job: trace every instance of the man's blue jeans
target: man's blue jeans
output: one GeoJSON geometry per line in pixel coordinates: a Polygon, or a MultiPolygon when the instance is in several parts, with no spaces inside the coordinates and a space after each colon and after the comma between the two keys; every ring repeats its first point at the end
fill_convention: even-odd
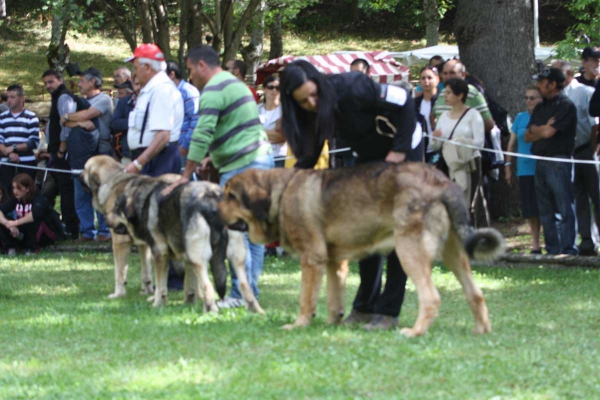
{"type": "MultiPolygon", "coordinates": [[[[539,160],[536,162],[535,181],[536,193],[541,223],[543,227],[547,253],[552,254],[564,254],[577,255],[576,240],[576,225],[574,193],[572,179],[572,163],[545,161],[539,160]],[[555,213],[560,214],[560,221],[556,221],[555,213]]],[[[566,155],[559,158],[569,158],[566,155]]]]}
{"type": "MultiPolygon", "coordinates": [[[[264,257],[264,245],[260,244],[254,244],[249,241],[247,233],[245,234],[246,248],[247,251],[245,268],[249,284],[251,287],[256,298],[258,298],[259,292],[258,285],[258,281],[263,269],[264,257]]],[[[274,167],[274,162],[272,154],[268,154],[256,158],[253,162],[246,166],[224,173],[220,177],[220,186],[222,187],[234,176],[248,169],[270,169],[274,167]]],[[[230,269],[232,280],[232,287],[230,297],[241,299],[242,298],[237,277],[234,271],[230,264],[230,269]]]]}
{"type": "Polygon", "coordinates": [[[75,209],[80,222],[80,230],[81,236],[90,239],[94,239],[95,233],[94,215],[96,215],[98,222],[98,226],[97,235],[110,236],[110,232],[107,226],[104,218],[101,213],[95,211],[92,205],[92,195],[84,189],[78,178],[73,179],[74,185],[75,209]]]}

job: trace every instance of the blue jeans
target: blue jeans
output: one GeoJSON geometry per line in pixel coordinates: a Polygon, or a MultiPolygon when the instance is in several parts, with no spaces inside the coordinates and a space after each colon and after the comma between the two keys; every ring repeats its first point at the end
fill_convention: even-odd
{"type": "MultiPolygon", "coordinates": [[[[246,258],[245,268],[249,284],[256,298],[258,298],[259,292],[258,285],[258,281],[263,269],[264,257],[264,245],[251,243],[248,238],[248,234],[245,234],[246,248],[247,253],[246,258]]],[[[246,166],[221,174],[220,179],[220,186],[222,187],[234,176],[248,169],[263,169],[261,170],[271,169],[275,166],[272,154],[268,154],[256,158],[253,162],[246,166]]],[[[232,287],[230,297],[241,299],[242,298],[237,277],[234,271],[230,264],[230,269],[232,280],[232,287]]]]}
{"type": "Polygon", "coordinates": [[[98,222],[98,227],[97,234],[110,237],[110,233],[103,216],[101,213],[95,211],[92,205],[92,195],[84,189],[79,179],[73,179],[74,185],[74,190],[75,210],[79,219],[80,223],[79,227],[81,236],[90,239],[94,239],[95,233],[94,215],[96,215],[98,222]]]}
{"type": "Polygon", "coordinates": [[[576,226],[574,193],[572,179],[572,171],[573,165],[569,163],[537,160],[536,165],[535,184],[540,220],[544,230],[546,249],[549,254],[564,254],[577,255],[576,240],[576,226]],[[560,214],[560,222],[556,220],[555,213],[560,214]]]}

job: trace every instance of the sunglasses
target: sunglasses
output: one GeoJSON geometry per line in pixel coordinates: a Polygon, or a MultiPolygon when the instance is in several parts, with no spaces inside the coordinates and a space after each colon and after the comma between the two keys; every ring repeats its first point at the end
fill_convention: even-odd
{"type": "Polygon", "coordinates": [[[526,96],[524,97],[525,101],[529,101],[529,100],[533,101],[539,99],[539,97],[535,96],[526,96]]]}
{"type": "Polygon", "coordinates": [[[269,85],[264,88],[271,90],[275,90],[279,91],[279,89],[280,91],[279,86],[273,86],[269,85]]]}

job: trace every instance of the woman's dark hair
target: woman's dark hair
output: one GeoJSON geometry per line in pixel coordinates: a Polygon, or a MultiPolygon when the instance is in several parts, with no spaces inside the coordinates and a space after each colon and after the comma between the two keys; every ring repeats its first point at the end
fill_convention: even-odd
{"type": "Polygon", "coordinates": [[[305,60],[297,60],[287,65],[281,76],[281,84],[282,126],[286,139],[295,155],[299,157],[310,155],[318,157],[324,141],[333,138],[335,134],[336,95],[333,88],[329,83],[325,75],[321,74],[315,67],[305,60]],[[309,80],[314,82],[318,89],[318,106],[317,113],[308,112],[300,107],[293,98],[293,92],[309,80]]]}
{"type": "Polygon", "coordinates": [[[467,83],[463,79],[455,78],[450,78],[445,83],[445,87],[450,88],[454,95],[458,96],[463,93],[461,100],[464,103],[466,103],[469,91],[469,87],[467,83]]]}
{"type": "Polygon", "coordinates": [[[24,173],[20,173],[15,176],[12,180],[12,184],[16,183],[21,186],[29,190],[29,192],[20,200],[24,203],[29,203],[36,197],[37,191],[35,184],[32,178],[28,174],[24,173]]]}
{"type": "Polygon", "coordinates": [[[279,82],[279,77],[272,75],[268,75],[264,80],[262,84],[263,88],[265,87],[272,82],[277,81],[279,82]]]}
{"type": "Polygon", "coordinates": [[[428,65],[420,69],[419,74],[419,79],[420,77],[420,76],[424,71],[429,70],[433,72],[434,74],[435,75],[439,77],[439,71],[437,67],[428,65]]]}
{"type": "Polygon", "coordinates": [[[5,202],[11,197],[9,193],[4,187],[0,185],[0,204],[4,203],[5,202]]]}

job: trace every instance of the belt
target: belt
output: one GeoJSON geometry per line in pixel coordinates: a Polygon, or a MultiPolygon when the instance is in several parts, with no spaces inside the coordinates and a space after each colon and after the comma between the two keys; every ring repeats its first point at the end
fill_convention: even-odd
{"type": "MultiPolygon", "coordinates": [[[[142,147],[137,149],[131,150],[132,159],[134,160],[145,151],[148,147],[142,147]]],[[[174,142],[169,142],[159,153],[159,154],[165,151],[170,147],[174,145],[177,146],[178,142],[177,141],[172,141],[174,142]]]]}

